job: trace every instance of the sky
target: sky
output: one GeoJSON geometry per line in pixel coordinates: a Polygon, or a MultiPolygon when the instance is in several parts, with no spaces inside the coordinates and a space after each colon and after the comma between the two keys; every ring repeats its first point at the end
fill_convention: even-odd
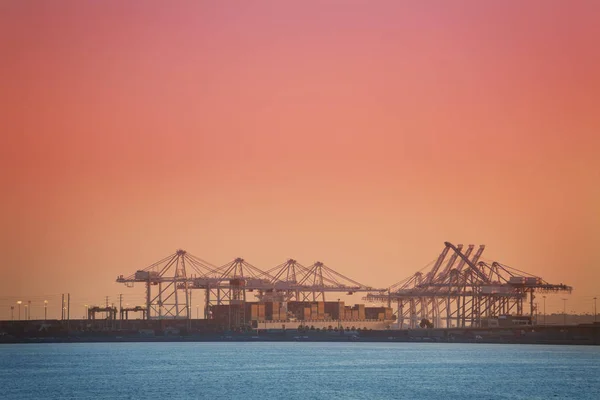
{"type": "Polygon", "coordinates": [[[0,6],[0,189],[0,251],[0,318],[9,318],[9,304],[30,299],[33,313],[41,313],[43,299],[50,299],[50,314],[56,316],[61,293],[70,293],[73,308],[115,300],[119,292],[133,303],[143,298],[143,287],[126,288],[114,282],[117,275],[128,275],[182,248],[218,266],[240,257],[266,270],[292,257],[307,266],[318,260],[338,271],[370,286],[387,287],[413,274],[438,256],[446,242],[487,245],[484,257],[537,275],[552,283],[572,284],[574,294],[548,296],[547,312],[562,311],[565,297],[570,311],[593,312],[593,297],[600,294],[600,24],[600,4],[596,1],[345,1],[318,1],[236,1],[152,2],[4,1],[0,6]]]}

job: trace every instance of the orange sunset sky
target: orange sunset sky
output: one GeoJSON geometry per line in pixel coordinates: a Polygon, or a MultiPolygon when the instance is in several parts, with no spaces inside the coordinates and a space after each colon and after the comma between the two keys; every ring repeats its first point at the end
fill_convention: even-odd
{"type": "Polygon", "coordinates": [[[7,319],[16,300],[32,300],[32,317],[41,316],[43,299],[50,299],[50,316],[59,317],[59,294],[69,292],[78,317],[83,304],[97,304],[124,292],[127,303],[142,301],[143,286],[128,289],[114,282],[117,275],[127,275],[182,248],[219,266],[239,256],[261,269],[268,269],[292,257],[307,266],[317,260],[361,282],[384,288],[419,270],[442,252],[444,242],[488,245],[483,256],[543,277],[546,281],[573,285],[573,295],[548,296],[547,312],[562,312],[562,297],[568,298],[567,311],[593,312],[593,299],[600,291],[600,1],[330,1],[58,2],[12,1],[0,3],[0,185],[1,254],[0,319],[7,319]]]}

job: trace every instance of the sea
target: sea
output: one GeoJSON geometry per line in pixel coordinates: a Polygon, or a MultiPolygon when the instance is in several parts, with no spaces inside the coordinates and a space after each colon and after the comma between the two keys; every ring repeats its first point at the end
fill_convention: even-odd
{"type": "Polygon", "coordinates": [[[11,344],[0,345],[0,399],[302,399],[562,399],[600,399],[600,347],[588,346],[422,343],[259,342],[199,342],[193,343],[117,343],[11,344]]]}

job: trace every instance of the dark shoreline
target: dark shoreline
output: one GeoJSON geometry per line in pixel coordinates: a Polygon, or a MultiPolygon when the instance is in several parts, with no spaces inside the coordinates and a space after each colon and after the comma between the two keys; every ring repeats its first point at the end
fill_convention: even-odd
{"type": "Polygon", "coordinates": [[[62,336],[56,337],[51,336],[41,337],[32,336],[24,337],[17,337],[5,335],[0,338],[0,344],[80,343],[184,343],[207,342],[347,342],[370,343],[429,343],[516,344],[563,345],[600,345],[597,334],[593,337],[582,336],[571,338],[532,337],[527,335],[512,336],[490,335],[483,337],[479,335],[470,335],[454,337],[407,336],[405,331],[370,331],[368,335],[363,335],[362,332],[342,334],[332,334],[328,332],[317,332],[301,333],[291,330],[284,332],[235,333],[213,334],[159,335],[150,337],[134,334],[122,336],[117,333],[98,335],[91,334],[62,336]]]}
{"type": "Polygon", "coordinates": [[[488,328],[443,328],[396,330],[365,330],[348,328],[332,329],[299,328],[293,329],[239,329],[235,331],[228,331],[208,325],[202,320],[157,321],[135,320],[114,321],[106,320],[49,320],[47,321],[0,321],[0,344],[53,343],[126,343],[205,342],[362,342],[396,343],[464,343],[586,345],[600,345],[600,323],[575,325],[515,326],[488,328]]]}
{"type": "Polygon", "coordinates": [[[231,340],[215,339],[177,338],[161,339],[156,338],[148,339],[113,339],[100,338],[83,340],[73,339],[61,340],[51,339],[25,339],[4,341],[0,341],[0,345],[23,344],[75,344],[104,343],[192,343],[245,342],[254,342],[258,343],[271,342],[291,343],[298,342],[314,343],[331,342],[379,343],[434,343],[457,344],[496,344],[500,345],[515,344],[552,345],[598,346],[600,344],[589,341],[539,341],[535,342],[503,341],[479,341],[435,342],[413,341],[391,340],[362,339],[350,341],[349,340],[315,339],[293,340],[264,338],[258,339],[237,339],[231,340]]]}

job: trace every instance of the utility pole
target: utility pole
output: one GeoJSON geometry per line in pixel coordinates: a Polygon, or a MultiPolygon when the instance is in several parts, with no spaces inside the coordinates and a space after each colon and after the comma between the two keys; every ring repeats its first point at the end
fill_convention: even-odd
{"type": "Polygon", "coordinates": [[[597,302],[597,297],[595,297],[593,298],[594,302],[594,322],[597,322],[597,311],[596,304],[597,306],[596,300],[597,302]]]}
{"type": "Polygon", "coordinates": [[[14,320],[14,307],[15,306],[11,305],[11,321],[14,320]]]}
{"type": "Polygon", "coordinates": [[[120,316],[119,323],[119,329],[122,329],[122,300],[123,294],[119,294],[119,312],[120,316]]]}
{"type": "Polygon", "coordinates": [[[21,307],[22,301],[18,300],[20,301],[17,301],[18,309],[18,320],[22,319],[21,318],[21,307]]]}
{"type": "Polygon", "coordinates": [[[62,294],[61,307],[61,320],[64,320],[65,314],[65,298],[64,294],[62,294]]]}
{"type": "Polygon", "coordinates": [[[44,319],[46,322],[47,318],[47,307],[48,301],[46,300],[44,300],[44,319]]]}
{"type": "Polygon", "coordinates": [[[563,300],[563,310],[564,320],[563,324],[566,325],[566,303],[567,299],[565,298],[561,299],[563,300]]]}
{"type": "Polygon", "coordinates": [[[31,312],[31,300],[28,300],[28,320],[32,319],[30,318],[31,314],[30,316],[31,312]]]}
{"type": "Polygon", "coordinates": [[[105,296],[105,307],[108,308],[109,304],[109,296],[105,296]]]}

